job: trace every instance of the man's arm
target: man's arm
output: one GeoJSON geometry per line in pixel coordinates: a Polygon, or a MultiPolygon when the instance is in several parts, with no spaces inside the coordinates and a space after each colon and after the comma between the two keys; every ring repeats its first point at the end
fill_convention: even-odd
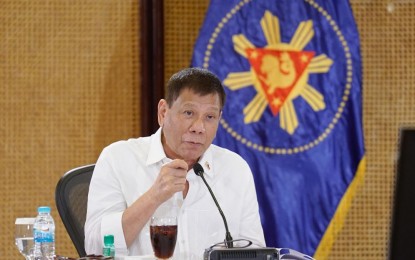
{"type": "Polygon", "coordinates": [[[128,248],[130,246],[138,234],[158,207],[164,202],[173,196],[177,192],[183,191],[186,183],[187,165],[185,161],[176,159],[162,167],[160,173],[155,182],[149,190],[139,198],[129,207],[124,212],[122,218],[122,224],[125,240],[128,248]]]}
{"type": "Polygon", "coordinates": [[[96,164],[89,188],[87,213],[85,227],[85,249],[88,254],[102,254],[103,237],[103,233],[110,231],[109,234],[113,234],[115,238],[115,242],[117,249],[123,252],[127,250],[123,237],[121,222],[122,213],[127,207],[116,173],[105,150],[104,150],[100,156],[96,164]]]}
{"type": "Polygon", "coordinates": [[[114,234],[116,247],[120,254],[127,254],[127,249],[132,243],[157,208],[164,202],[173,196],[173,194],[183,190],[186,182],[187,164],[182,160],[175,160],[163,166],[156,180],[149,190],[142,195],[131,205],[127,207],[126,202],[114,169],[105,154],[97,162],[91,182],[88,198],[88,204],[87,219],[85,225],[85,246],[87,254],[101,254],[102,248],[102,238],[104,233],[109,233],[114,234]],[[121,237],[125,239],[118,239],[121,237]]]}

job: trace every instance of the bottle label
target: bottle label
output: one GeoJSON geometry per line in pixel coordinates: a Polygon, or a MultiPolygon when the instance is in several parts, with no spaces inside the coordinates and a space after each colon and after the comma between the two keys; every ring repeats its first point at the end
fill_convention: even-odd
{"type": "Polygon", "coordinates": [[[44,231],[40,230],[34,230],[34,241],[37,242],[54,242],[54,234],[51,232],[44,231]]]}
{"type": "Polygon", "coordinates": [[[115,256],[115,251],[113,247],[103,247],[103,256],[115,256]]]}

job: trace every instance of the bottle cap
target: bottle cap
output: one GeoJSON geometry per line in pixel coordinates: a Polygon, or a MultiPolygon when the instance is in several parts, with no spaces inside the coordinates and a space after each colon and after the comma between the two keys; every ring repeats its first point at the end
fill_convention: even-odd
{"type": "Polygon", "coordinates": [[[38,213],[49,213],[51,212],[51,208],[48,206],[41,206],[39,207],[38,208],[38,213]]]}
{"type": "Polygon", "coordinates": [[[105,235],[104,238],[104,243],[105,245],[110,244],[114,244],[114,236],[112,235],[105,235]]]}

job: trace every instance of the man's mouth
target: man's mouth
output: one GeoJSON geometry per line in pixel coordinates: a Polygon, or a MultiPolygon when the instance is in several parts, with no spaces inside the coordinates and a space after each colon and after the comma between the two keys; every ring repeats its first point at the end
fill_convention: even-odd
{"type": "Polygon", "coordinates": [[[203,143],[196,141],[185,141],[185,143],[188,143],[194,145],[202,145],[203,143]]]}

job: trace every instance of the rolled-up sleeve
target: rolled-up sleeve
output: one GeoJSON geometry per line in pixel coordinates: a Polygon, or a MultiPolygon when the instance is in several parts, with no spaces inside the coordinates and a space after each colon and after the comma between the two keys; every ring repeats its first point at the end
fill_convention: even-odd
{"type": "Polygon", "coordinates": [[[110,234],[114,235],[114,238],[118,238],[119,239],[114,239],[114,245],[118,256],[121,255],[128,255],[128,252],[124,236],[122,225],[122,216],[123,212],[118,212],[116,213],[107,215],[102,218],[101,225],[101,237],[105,237],[103,235],[110,234]]]}
{"type": "Polygon", "coordinates": [[[89,188],[87,214],[85,226],[85,249],[87,254],[102,254],[103,242],[104,235],[109,234],[114,235],[114,243],[117,255],[127,255],[128,251],[125,240],[122,225],[122,217],[123,213],[126,208],[126,204],[125,199],[121,191],[120,181],[118,179],[119,174],[111,162],[111,158],[107,154],[105,148],[99,158],[96,164],[89,188]]]}

